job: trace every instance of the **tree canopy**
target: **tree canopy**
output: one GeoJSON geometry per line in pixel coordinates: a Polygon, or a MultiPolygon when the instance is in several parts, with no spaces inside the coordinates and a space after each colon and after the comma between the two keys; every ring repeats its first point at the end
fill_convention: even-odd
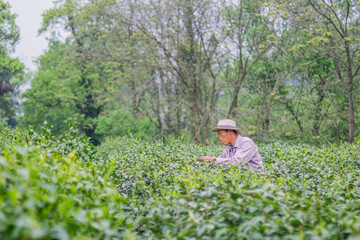
{"type": "Polygon", "coordinates": [[[18,100],[16,96],[19,92],[19,87],[22,82],[24,65],[17,59],[10,56],[19,40],[19,28],[15,23],[16,15],[10,12],[11,6],[6,2],[0,0],[0,126],[7,125],[16,126],[16,121],[15,116],[16,112],[15,108],[18,104],[18,100]]]}
{"type": "Polygon", "coordinates": [[[352,142],[359,133],[359,75],[360,63],[359,4],[355,1],[295,0],[248,1],[180,0],[137,1],[129,0],[69,0],[54,2],[54,7],[43,14],[43,24],[40,32],[51,32],[53,37],[50,41],[48,51],[39,58],[39,68],[32,80],[32,87],[23,95],[26,99],[21,124],[39,124],[45,120],[54,124],[59,134],[68,123],[73,123],[96,143],[107,136],[134,134],[151,140],[165,136],[184,137],[198,143],[206,143],[213,140],[208,130],[221,118],[231,118],[237,121],[246,134],[260,141],[270,141],[274,139],[297,140],[312,142],[317,144],[344,141],[352,142]],[[66,42],[57,38],[60,29],[67,32],[66,42]]]}

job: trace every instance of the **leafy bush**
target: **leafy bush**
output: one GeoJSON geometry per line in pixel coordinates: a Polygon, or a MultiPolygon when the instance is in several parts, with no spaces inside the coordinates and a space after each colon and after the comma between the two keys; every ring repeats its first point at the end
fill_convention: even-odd
{"type": "Polygon", "coordinates": [[[360,176],[359,141],[353,145],[330,146],[319,148],[306,145],[291,146],[284,143],[277,143],[261,146],[260,150],[265,162],[266,174],[260,174],[247,171],[238,166],[203,164],[196,162],[201,155],[218,155],[223,147],[212,148],[182,143],[178,141],[166,142],[145,143],[136,139],[116,138],[107,140],[99,149],[100,154],[115,159],[116,169],[113,174],[113,179],[120,192],[129,196],[129,205],[124,207],[128,222],[132,222],[132,231],[147,239],[190,239],[237,239],[241,238],[252,239],[314,239],[319,238],[338,239],[354,237],[360,237],[360,176]]]}
{"type": "Polygon", "coordinates": [[[32,128],[12,130],[4,128],[0,133],[0,239],[7,239],[282,239],[356,239],[360,237],[360,139],[353,145],[346,144],[317,147],[306,145],[290,145],[286,143],[275,143],[259,146],[266,170],[264,174],[247,171],[240,166],[204,164],[197,161],[201,155],[218,155],[224,146],[209,147],[184,143],[180,140],[166,139],[155,142],[148,142],[135,138],[109,138],[97,149],[84,137],[76,137],[77,131],[71,127],[61,140],[51,135],[51,127],[46,125],[36,131],[32,128]]]}
{"type": "Polygon", "coordinates": [[[0,134],[1,151],[0,164],[0,239],[87,239],[99,238],[106,239],[115,238],[118,234],[118,226],[122,224],[123,217],[119,206],[127,200],[119,194],[113,184],[109,179],[114,166],[97,161],[89,150],[90,143],[82,138],[77,138],[69,132],[63,140],[56,140],[51,134],[50,129],[45,126],[41,135],[32,129],[24,130],[16,130],[4,129],[0,134]]]}

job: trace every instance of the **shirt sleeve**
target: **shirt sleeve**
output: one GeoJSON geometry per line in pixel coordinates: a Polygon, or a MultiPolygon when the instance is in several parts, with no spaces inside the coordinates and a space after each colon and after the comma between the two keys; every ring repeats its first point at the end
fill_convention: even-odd
{"type": "Polygon", "coordinates": [[[239,148],[237,148],[236,152],[234,155],[234,156],[227,158],[222,154],[217,158],[216,157],[215,163],[219,163],[238,164],[245,165],[249,160],[253,158],[256,153],[256,146],[249,141],[245,143],[239,148]]]}

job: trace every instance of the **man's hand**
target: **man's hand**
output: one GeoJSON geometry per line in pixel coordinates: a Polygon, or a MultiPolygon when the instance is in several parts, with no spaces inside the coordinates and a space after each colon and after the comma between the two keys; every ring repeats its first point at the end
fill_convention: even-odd
{"type": "Polygon", "coordinates": [[[200,158],[200,160],[208,162],[211,162],[215,160],[216,158],[215,157],[203,156],[200,158]]]}

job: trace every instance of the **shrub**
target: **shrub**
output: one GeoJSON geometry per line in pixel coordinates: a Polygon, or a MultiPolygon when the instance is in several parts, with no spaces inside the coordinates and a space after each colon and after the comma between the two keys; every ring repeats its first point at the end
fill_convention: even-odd
{"type": "Polygon", "coordinates": [[[77,138],[69,133],[63,140],[55,140],[50,131],[45,125],[43,134],[36,133],[33,129],[23,130],[17,130],[3,129],[1,133],[0,180],[0,239],[112,239],[118,236],[118,226],[123,223],[123,217],[120,205],[126,203],[126,198],[119,194],[109,178],[115,165],[105,164],[95,159],[89,149],[90,144],[84,138],[77,138]]]}
{"type": "Polygon", "coordinates": [[[146,143],[130,138],[113,138],[106,141],[99,149],[99,154],[110,157],[116,161],[116,167],[112,177],[120,192],[129,196],[129,205],[123,207],[128,221],[133,222],[131,230],[145,239],[224,239],[265,239],[314,239],[318,238],[339,239],[360,236],[360,176],[359,141],[352,145],[326,146],[319,148],[307,145],[292,146],[285,143],[275,143],[261,146],[260,150],[264,160],[266,173],[260,174],[247,171],[238,166],[203,164],[196,162],[201,155],[218,155],[224,147],[207,147],[181,143],[181,141],[146,143]]]}
{"type": "Polygon", "coordinates": [[[198,161],[201,155],[218,155],[224,146],[205,146],[185,143],[180,140],[169,139],[153,142],[127,137],[107,138],[103,144],[95,149],[86,137],[77,136],[77,130],[71,127],[60,140],[52,135],[50,126],[45,125],[37,131],[32,128],[11,130],[4,128],[0,133],[0,239],[7,239],[355,239],[360,237],[360,139],[351,145],[347,144],[324,146],[320,148],[308,145],[291,145],[283,142],[259,146],[266,170],[264,174],[248,171],[239,166],[205,164],[198,161]]]}

